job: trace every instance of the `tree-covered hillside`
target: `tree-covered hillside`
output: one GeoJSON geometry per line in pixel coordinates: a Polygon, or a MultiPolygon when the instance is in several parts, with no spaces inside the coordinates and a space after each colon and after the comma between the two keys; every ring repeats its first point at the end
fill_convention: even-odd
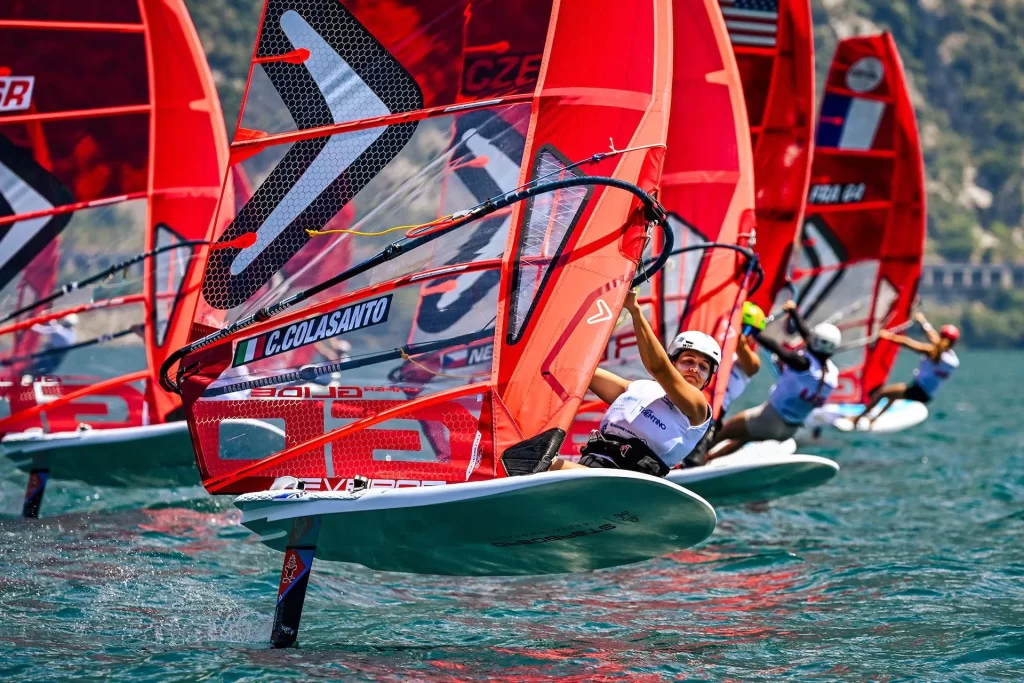
{"type": "MultiPolygon", "coordinates": [[[[1024,0],[813,0],[819,75],[823,78],[838,38],[887,30],[893,33],[906,66],[919,119],[928,177],[929,245],[933,253],[948,260],[980,259],[1024,261],[1024,0]]],[[[221,94],[229,131],[234,129],[262,0],[186,0],[203,42],[221,94]]]]}
{"type": "Polygon", "coordinates": [[[1024,256],[1024,97],[1024,3],[1019,0],[814,0],[819,69],[824,71],[838,37],[891,30],[903,56],[918,113],[928,177],[930,233],[934,250],[950,260],[964,260],[970,255],[997,260],[1021,260],[1024,256]]]}

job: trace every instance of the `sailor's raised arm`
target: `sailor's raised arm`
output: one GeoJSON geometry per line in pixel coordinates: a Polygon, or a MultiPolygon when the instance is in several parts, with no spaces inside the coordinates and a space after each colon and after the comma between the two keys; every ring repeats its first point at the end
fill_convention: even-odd
{"type": "Polygon", "coordinates": [[[798,309],[798,305],[792,300],[788,300],[783,306],[783,310],[786,311],[800,335],[804,341],[805,345],[809,344],[811,334],[809,329],[798,309]]]}
{"type": "Polygon", "coordinates": [[[750,378],[759,372],[761,365],[760,357],[747,340],[746,335],[740,335],[737,345],[737,363],[741,371],[750,378]]]}
{"type": "Polygon", "coordinates": [[[707,418],[709,407],[703,392],[686,381],[675,367],[672,361],[645,317],[636,299],[636,291],[630,291],[623,306],[631,314],[639,355],[645,368],[665,391],[670,401],[695,424],[703,422],[707,418]]]}
{"type": "Polygon", "coordinates": [[[934,344],[927,343],[918,341],[906,336],[894,334],[884,329],[879,332],[879,338],[890,341],[904,347],[919,353],[930,355],[933,352],[934,344]]]}
{"type": "Polygon", "coordinates": [[[786,365],[796,371],[806,371],[810,366],[810,361],[802,354],[795,350],[787,349],[772,338],[758,334],[756,337],[757,341],[770,353],[775,355],[786,365]]]}
{"type": "Polygon", "coordinates": [[[629,381],[613,373],[598,367],[589,385],[589,389],[603,401],[610,404],[616,400],[628,387],[629,381]]]}
{"type": "Polygon", "coordinates": [[[921,327],[932,344],[936,345],[940,342],[941,337],[924,315],[923,313],[918,311],[914,314],[913,318],[921,327]]]}

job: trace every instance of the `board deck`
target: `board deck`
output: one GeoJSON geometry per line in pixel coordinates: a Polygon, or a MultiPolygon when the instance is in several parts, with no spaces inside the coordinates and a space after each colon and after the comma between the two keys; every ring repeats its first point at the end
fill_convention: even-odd
{"type": "MultiPolygon", "coordinates": [[[[38,469],[49,470],[51,479],[73,480],[96,486],[131,487],[170,487],[199,485],[200,481],[187,422],[174,422],[165,424],[113,429],[96,429],[56,433],[28,432],[6,435],[0,443],[4,453],[20,470],[27,472],[38,469]]],[[[283,432],[272,425],[254,420],[237,420],[251,427],[253,422],[266,431],[268,438],[283,438],[283,432]]]]}
{"type": "MultiPolygon", "coordinates": [[[[902,431],[922,423],[928,418],[929,412],[927,406],[918,402],[901,399],[894,402],[893,406],[873,424],[869,428],[866,420],[854,426],[853,419],[860,415],[865,406],[858,404],[830,404],[813,411],[801,433],[797,438],[813,437],[813,432],[819,428],[832,428],[843,432],[880,433],[892,433],[902,431]]],[[[873,411],[873,415],[882,410],[880,405],[873,411]]]]}
{"type": "Polygon", "coordinates": [[[317,559],[351,562],[379,570],[425,574],[492,576],[579,572],[639,562],[687,548],[709,537],[716,524],[715,510],[702,498],[668,481],[630,472],[576,469],[462,484],[398,489],[372,489],[356,492],[269,491],[242,495],[234,503],[243,511],[242,524],[259,535],[263,543],[282,552],[288,547],[290,533],[304,533],[317,517],[320,521],[317,559]]]}
{"type": "Polygon", "coordinates": [[[786,453],[788,441],[781,444],[771,441],[778,446],[774,453],[765,448],[743,449],[734,454],[718,458],[701,467],[672,470],[667,479],[694,492],[716,506],[735,505],[753,502],[768,501],[802,492],[826,483],[838,473],[839,467],[834,461],[818,456],[786,453]]]}
{"type": "MultiPolygon", "coordinates": [[[[784,441],[769,440],[757,442],[750,442],[737,451],[736,455],[744,454],[749,455],[791,455],[796,453],[797,445],[795,439],[788,439],[784,441]]],[[[719,448],[716,447],[710,451],[713,453],[719,448]]],[[[721,446],[725,445],[724,441],[721,446]]]]}

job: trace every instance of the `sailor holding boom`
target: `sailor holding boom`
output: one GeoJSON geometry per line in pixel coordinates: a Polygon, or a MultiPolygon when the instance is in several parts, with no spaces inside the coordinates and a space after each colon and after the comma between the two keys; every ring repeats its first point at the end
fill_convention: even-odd
{"type": "Polygon", "coordinates": [[[678,335],[666,350],[646,319],[636,299],[636,291],[630,291],[623,306],[631,315],[641,361],[653,379],[630,381],[602,368],[597,369],[589,387],[597,396],[610,405],[600,425],[581,452],[579,465],[555,457],[550,470],[580,467],[594,467],[630,470],[663,477],[692,451],[708,430],[712,420],[712,409],[703,392],[721,363],[722,352],[718,343],[706,333],[689,330],[678,335]]]}
{"type": "Polygon", "coordinates": [[[813,409],[824,404],[838,385],[838,369],[831,358],[841,343],[841,331],[833,324],[822,322],[809,329],[799,312],[796,303],[790,300],[783,306],[804,341],[805,349],[787,349],[769,337],[757,336],[758,340],[764,348],[778,356],[784,367],[767,401],[758,406],[746,410],[727,420],[716,437],[714,446],[723,441],[731,441],[708,456],[712,459],[733,453],[750,441],[783,440],[791,438],[804,423],[813,409]]]}

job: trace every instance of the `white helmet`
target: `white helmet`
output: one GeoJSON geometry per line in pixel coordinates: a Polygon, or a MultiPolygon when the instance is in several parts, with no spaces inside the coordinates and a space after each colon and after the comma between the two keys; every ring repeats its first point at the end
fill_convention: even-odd
{"type": "Polygon", "coordinates": [[[67,325],[65,326],[73,327],[77,326],[79,322],[79,318],[78,314],[74,313],[69,313],[60,320],[67,325]]]}
{"type": "Polygon", "coordinates": [[[668,356],[674,360],[682,351],[691,350],[707,357],[711,362],[711,371],[709,378],[715,375],[722,360],[722,350],[717,341],[711,336],[699,331],[685,331],[676,336],[667,348],[668,356]]]}
{"type": "Polygon", "coordinates": [[[824,356],[830,356],[834,354],[842,342],[842,337],[840,329],[832,324],[824,322],[815,325],[811,332],[811,337],[809,341],[809,347],[812,352],[824,356]]]}

